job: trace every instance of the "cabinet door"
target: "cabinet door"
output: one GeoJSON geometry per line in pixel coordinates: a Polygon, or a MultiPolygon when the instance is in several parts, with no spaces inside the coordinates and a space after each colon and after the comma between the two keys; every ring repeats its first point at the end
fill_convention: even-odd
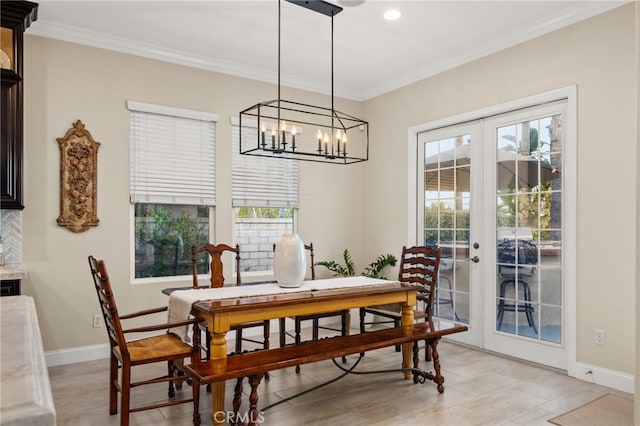
{"type": "Polygon", "coordinates": [[[0,46],[2,50],[0,108],[0,144],[1,152],[0,203],[2,209],[23,209],[23,96],[22,92],[23,58],[23,33],[30,24],[37,19],[37,3],[26,1],[3,1],[0,10],[2,40],[0,46]]]}
{"type": "Polygon", "coordinates": [[[0,146],[1,155],[0,162],[1,169],[0,188],[0,201],[2,209],[23,209],[22,188],[23,141],[22,136],[22,114],[18,114],[18,109],[20,90],[20,78],[13,70],[2,69],[2,78],[0,90],[0,146]]]}

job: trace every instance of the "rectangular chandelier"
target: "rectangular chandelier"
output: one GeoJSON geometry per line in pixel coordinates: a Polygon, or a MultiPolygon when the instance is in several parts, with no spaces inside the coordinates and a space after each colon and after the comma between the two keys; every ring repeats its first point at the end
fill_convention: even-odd
{"type": "Polygon", "coordinates": [[[351,164],[368,160],[369,142],[368,122],[334,109],[333,55],[333,17],[343,9],[325,1],[307,1],[285,0],[311,10],[331,17],[331,106],[327,107],[310,105],[281,98],[281,40],[281,0],[279,0],[278,9],[278,95],[277,99],[258,103],[240,112],[240,154],[246,155],[338,164],[351,164]]]}

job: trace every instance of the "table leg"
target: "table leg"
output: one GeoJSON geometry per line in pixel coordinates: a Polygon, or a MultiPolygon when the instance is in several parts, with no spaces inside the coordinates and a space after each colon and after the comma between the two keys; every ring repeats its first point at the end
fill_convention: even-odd
{"type": "MultiPolygon", "coordinates": [[[[403,364],[403,368],[407,369],[412,367],[412,343],[408,343],[403,345],[402,344],[403,364]]],[[[403,326],[413,325],[414,321],[414,317],[413,306],[409,306],[403,305],[402,310],[402,317],[401,321],[403,326]]],[[[411,370],[405,370],[404,375],[405,380],[411,379],[412,375],[411,370]]]]}
{"type": "MultiPolygon", "coordinates": [[[[220,426],[226,424],[226,414],[224,405],[225,401],[225,381],[220,382],[214,382],[211,387],[211,399],[212,403],[211,410],[211,421],[213,425],[220,426]]],[[[226,333],[213,333],[211,340],[211,348],[210,353],[211,359],[225,358],[227,356],[226,333]]]]}

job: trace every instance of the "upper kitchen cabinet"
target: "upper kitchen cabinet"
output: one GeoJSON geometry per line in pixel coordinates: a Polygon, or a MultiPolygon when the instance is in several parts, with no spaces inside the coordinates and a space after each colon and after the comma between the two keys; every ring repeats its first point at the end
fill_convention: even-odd
{"type": "Polygon", "coordinates": [[[25,1],[2,1],[0,8],[0,38],[1,90],[0,116],[1,160],[0,205],[2,209],[23,209],[23,68],[23,33],[37,17],[37,3],[25,1]]]}

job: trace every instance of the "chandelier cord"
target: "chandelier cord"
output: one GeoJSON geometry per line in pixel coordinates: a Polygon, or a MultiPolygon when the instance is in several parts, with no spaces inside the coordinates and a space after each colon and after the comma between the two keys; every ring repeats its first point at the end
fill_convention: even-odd
{"type": "Polygon", "coordinates": [[[335,116],[334,93],[334,15],[332,12],[331,17],[331,102],[332,128],[331,126],[332,134],[332,141],[335,128],[335,116]]]}
{"type": "MultiPolygon", "coordinates": [[[[281,118],[281,113],[280,115],[281,109],[281,8],[282,0],[279,0],[278,5],[278,90],[277,101],[278,105],[277,112],[277,127],[280,126],[281,118]]],[[[280,145],[280,143],[277,144],[280,145]]]]}

